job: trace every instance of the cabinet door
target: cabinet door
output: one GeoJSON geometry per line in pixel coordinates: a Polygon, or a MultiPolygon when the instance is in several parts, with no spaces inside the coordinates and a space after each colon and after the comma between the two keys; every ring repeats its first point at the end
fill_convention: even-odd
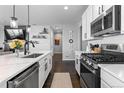
{"type": "Polygon", "coordinates": [[[93,5],[92,7],[92,11],[93,17],[92,15],[94,21],[101,13],[101,6],[99,5],[93,5]]]}
{"type": "Polygon", "coordinates": [[[92,5],[91,5],[87,8],[86,13],[87,11],[87,37],[88,41],[89,39],[93,39],[91,36],[91,28],[92,16],[92,5]]]}
{"type": "Polygon", "coordinates": [[[101,79],[101,88],[111,88],[108,84],[101,79]]]}
{"type": "Polygon", "coordinates": [[[47,77],[49,72],[48,69],[48,58],[46,58],[44,59],[45,63],[45,69],[44,67],[45,76],[45,81],[47,77]]]}
{"type": "Polygon", "coordinates": [[[52,67],[52,56],[49,56],[49,67],[48,65],[49,72],[48,73],[51,71],[52,67]]]}
{"type": "Polygon", "coordinates": [[[112,7],[112,5],[103,5],[103,11],[105,11],[112,7]]]}
{"type": "Polygon", "coordinates": [[[87,25],[86,27],[87,23],[87,16],[85,11],[82,17],[82,40],[86,40],[87,38],[87,25]]]}
{"type": "Polygon", "coordinates": [[[78,73],[78,59],[76,57],[75,62],[75,68],[78,73]]]}
{"type": "Polygon", "coordinates": [[[80,77],[80,59],[78,59],[77,70],[77,71],[80,77]]]}
{"type": "Polygon", "coordinates": [[[44,71],[45,67],[44,63],[41,67],[40,65],[39,72],[39,88],[42,88],[44,84],[45,80],[45,76],[43,75],[45,75],[44,71]]]}

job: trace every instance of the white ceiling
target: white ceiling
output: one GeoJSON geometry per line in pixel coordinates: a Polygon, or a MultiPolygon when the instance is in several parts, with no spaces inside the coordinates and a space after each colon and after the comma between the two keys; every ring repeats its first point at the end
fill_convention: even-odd
{"type": "MultiPolygon", "coordinates": [[[[46,25],[61,24],[73,24],[79,22],[81,20],[81,16],[87,7],[87,5],[68,5],[69,9],[68,10],[64,10],[64,5],[30,5],[30,24],[46,25]]],[[[0,26],[1,24],[4,25],[9,24],[10,17],[12,16],[12,6],[10,5],[0,5],[0,26]]],[[[27,23],[27,17],[28,13],[27,6],[25,5],[16,5],[16,16],[18,19],[19,24],[23,24],[26,25],[27,23]]]]}

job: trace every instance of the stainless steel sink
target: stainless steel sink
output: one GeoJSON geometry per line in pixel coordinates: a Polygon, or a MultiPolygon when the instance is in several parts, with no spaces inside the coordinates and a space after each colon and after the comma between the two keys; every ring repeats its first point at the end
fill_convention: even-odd
{"type": "Polygon", "coordinates": [[[36,58],[44,54],[42,53],[33,53],[33,54],[22,57],[23,58],[36,58]]]}

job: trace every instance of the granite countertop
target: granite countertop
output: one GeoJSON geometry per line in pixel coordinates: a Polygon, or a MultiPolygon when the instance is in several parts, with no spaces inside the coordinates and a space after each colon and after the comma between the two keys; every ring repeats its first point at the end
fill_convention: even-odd
{"type": "Polygon", "coordinates": [[[52,52],[48,51],[42,51],[38,53],[42,53],[44,54],[36,58],[21,58],[25,55],[21,54],[20,53],[20,57],[16,57],[15,53],[13,54],[6,55],[0,56],[0,83],[7,82],[7,81],[15,76],[24,70],[29,67],[33,64],[37,62],[41,59],[43,58],[50,53],[52,52]]]}

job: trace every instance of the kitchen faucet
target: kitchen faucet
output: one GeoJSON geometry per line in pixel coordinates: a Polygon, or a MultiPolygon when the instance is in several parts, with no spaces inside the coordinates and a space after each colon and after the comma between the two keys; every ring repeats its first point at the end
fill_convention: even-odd
{"type": "Polygon", "coordinates": [[[28,54],[27,53],[27,49],[26,45],[30,43],[31,43],[33,47],[35,47],[34,43],[31,41],[26,41],[24,47],[24,55],[28,54]]]}

